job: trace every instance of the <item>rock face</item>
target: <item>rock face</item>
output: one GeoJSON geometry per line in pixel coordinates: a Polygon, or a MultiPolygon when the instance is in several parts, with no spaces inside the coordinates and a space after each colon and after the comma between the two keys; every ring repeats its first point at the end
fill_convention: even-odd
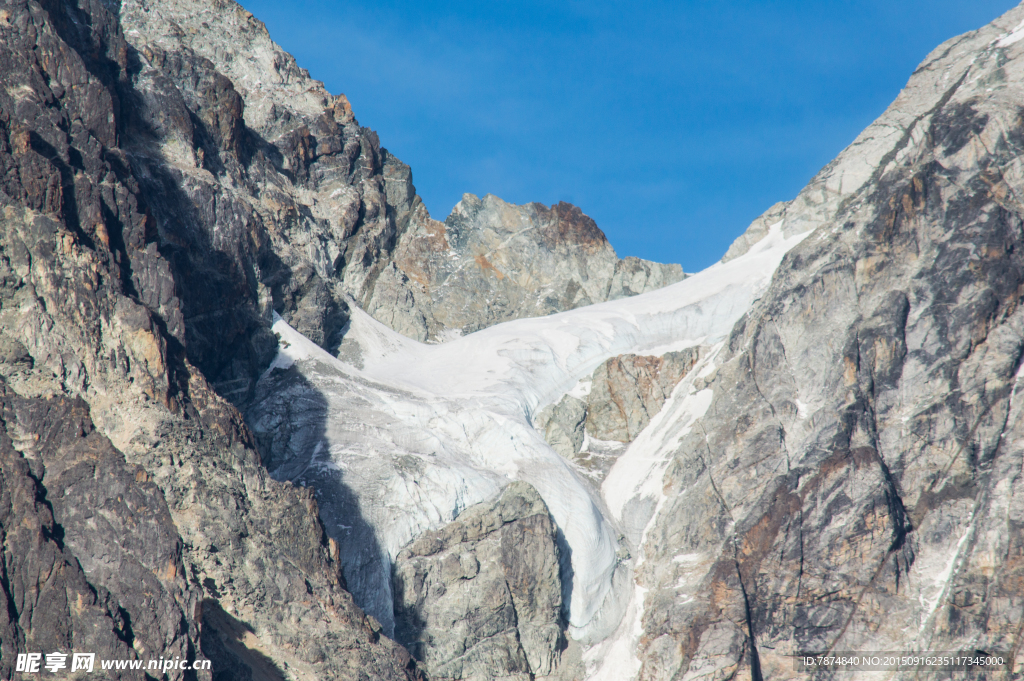
{"type": "Polygon", "coordinates": [[[0,627],[1,669],[4,676],[12,679],[17,652],[92,652],[102,659],[180,658],[192,661],[204,658],[198,646],[202,590],[188,581],[182,558],[182,543],[161,492],[141,467],[130,465],[93,426],[84,403],[77,398],[20,398],[0,378],[0,475],[0,526],[3,530],[2,594],[4,616],[0,627]]]}
{"type": "Polygon", "coordinates": [[[665,265],[630,257],[620,260],[595,222],[575,206],[563,202],[548,208],[538,203],[514,206],[490,194],[480,199],[467,193],[443,223],[431,219],[420,203],[413,209],[407,230],[398,238],[393,265],[383,272],[366,310],[395,330],[418,340],[445,339],[453,331],[464,335],[502,321],[546,315],[591,304],[635,295],[679,281],[685,276],[680,265],[665,265]]]}
{"type": "Polygon", "coordinates": [[[581,398],[568,393],[557,403],[546,407],[537,414],[535,420],[545,439],[555,450],[568,459],[578,461],[601,479],[612,461],[590,462],[586,459],[607,443],[628,443],[633,441],[662,407],[678,383],[693,367],[702,355],[701,347],[692,347],[682,351],[666,353],[660,356],[622,355],[604,361],[587,381],[587,394],[581,398]],[[603,442],[595,447],[593,452],[583,450],[587,436],[603,442]]]}
{"type": "Polygon", "coordinates": [[[440,530],[426,532],[398,555],[394,566],[396,638],[408,648],[432,678],[453,678],[478,681],[493,679],[529,679],[551,675],[558,665],[560,652],[566,647],[562,614],[562,587],[555,530],[543,500],[529,484],[516,481],[505,488],[496,500],[468,508],[458,519],[440,530]]]}
{"type": "Polygon", "coordinates": [[[661,408],[677,384],[693,367],[700,355],[698,348],[690,348],[684,351],[667,353],[662,356],[623,355],[606,361],[594,374],[588,401],[586,428],[591,435],[601,440],[631,442],[649,423],[651,419],[661,408]]]}
{"type": "Polygon", "coordinates": [[[254,380],[274,355],[275,341],[269,329],[274,310],[326,349],[338,346],[347,316],[346,294],[365,302],[385,264],[399,229],[384,170],[395,162],[381,147],[375,133],[358,125],[344,96],[333,97],[272,42],[262,24],[234,2],[129,2],[119,3],[118,15],[125,34],[131,91],[126,103],[132,128],[121,143],[148,203],[156,249],[167,262],[175,285],[163,287],[180,301],[183,319],[178,337],[192,363],[205,374],[219,393],[242,405],[251,397],[254,380]]]}
{"type": "Polygon", "coordinates": [[[1024,131],[1019,104],[1024,92],[1024,43],[1017,41],[1024,8],[1019,7],[987,27],[947,42],[930,55],[890,109],[791,203],[764,221],[797,230],[809,224],[819,227],[784,259],[769,289],[735,329],[716,362],[705,412],[679,441],[665,449],[664,504],[648,526],[635,581],[645,589],[637,662],[640,679],[743,678],[806,678],[787,656],[801,652],[979,650],[1004,654],[1014,679],[1024,672],[1022,645],[1024,557],[1024,423],[1020,381],[1024,340],[1024,225],[1019,198],[1024,192],[1024,131]]]}
{"type": "MultiPolygon", "coordinates": [[[[203,370],[228,394],[227,376],[245,376],[273,357],[275,339],[263,325],[258,286],[239,289],[238,262],[205,241],[200,227],[222,223],[188,221],[192,211],[233,209],[213,196],[184,198],[169,167],[156,163],[161,139],[174,149],[174,137],[161,138],[156,119],[147,119],[139,78],[151,77],[171,99],[150,106],[181,134],[192,132],[195,150],[230,166],[231,155],[243,153],[237,99],[204,61],[176,66],[184,93],[142,64],[113,13],[102,2],[24,2],[7,3],[0,11],[0,331],[0,374],[4,375],[2,456],[5,619],[0,647],[4,666],[23,652],[80,651],[115,657],[210,657],[217,678],[247,678],[256,670],[265,676],[407,679],[415,675],[410,657],[356,607],[342,585],[337,552],[326,538],[311,493],[270,480],[239,413],[212,390],[203,370]],[[172,208],[182,216],[178,224],[165,221],[172,208]]],[[[179,62],[153,52],[153,59],[169,68],[179,62]]],[[[252,243],[241,237],[230,244],[245,250],[252,243]]]]}
{"type": "Polygon", "coordinates": [[[585,440],[588,411],[587,402],[572,395],[566,395],[557,403],[544,408],[537,416],[536,420],[546,440],[558,453],[567,458],[571,458],[580,452],[585,440]]]}

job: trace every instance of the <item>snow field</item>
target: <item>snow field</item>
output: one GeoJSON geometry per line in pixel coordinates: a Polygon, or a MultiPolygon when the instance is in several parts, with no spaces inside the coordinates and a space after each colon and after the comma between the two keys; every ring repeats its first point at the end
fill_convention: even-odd
{"type": "MultiPolygon", "coordinates": [[[[634,651],[642,609],[642,588],[632,583],[631,570],[617,558],[620,523],[629,503],[649,499],[648,512],[661,505],[661,477],[679,440],[711,403],[711,390],[694,391],[690,379],[680,383],[669,402],[614,465],[598,496],[531,426],[534,413],[571,391],[582,394],[593,371],[608,358],[627,353],[656,354],[694,345],[720,343],[768,283],[784,254],[805,236],[783,237],[780,223],[744,256],[704,271],[658,291],[540,318],[511,321],[437,345],[420,344],[393,332],[355,307],[345,343],[358,349],[360,368],[331,356],[278,319],[273,328],[281,336],[281,350],[267,374],[293,366],[326,397],[330,413],[314,459],[318,468],[342,471],[383,552],[376,576],[365,584],[387,591],[386,597],[352,591],[387,626],[391,590],[380,582],[389,578],[391,559],[421,532],[449,523],[466,507],[494,496],[507,482],[518,478],[534,485],[544,499],[571,552],[572,584],[568,613],[571,634],[585,645],[600,643],[610,665],[602,678],[630,678],[637,669],[623,654],[634,651]]],[[[699,366],[706,370],[714,360],[712,355],[699,366]]]]}

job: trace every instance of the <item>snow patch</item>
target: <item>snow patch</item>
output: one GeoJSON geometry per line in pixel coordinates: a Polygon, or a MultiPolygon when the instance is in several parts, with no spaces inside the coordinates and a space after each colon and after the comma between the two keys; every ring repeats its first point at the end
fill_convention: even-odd
{"type": "Polygon", "coordinates": [[[690,431],[690,427],[696,420],[704,415],[711,404],[713,390],[705,389],[677,400],[674,395],[613,466],[602,488],[602,492],[608,506],[617,519],[621,520],[626,502],[638,497],[646,497],[659,499],[663,496],[662,487],[662,478],[674,447],[666,446],[670,441],[676,443],[690,431]]]}
{"type": "Polygon", "coordinates": [[[922,627],[929,621],[941,602],[943,596],[948,590],[950,581],[954,574],[955,567],[961,558],[961,552],[965,542],[972,536],[974,529],[973,517],[972,521],[959,540],[947,563],[943,569],[933,576],[930,587],[923,588],[919,596],[919,601],[927,613],[922,623],[922,627]]]}
{"type": "Polygon", "coordinates": [[[1015,27],[1011,32],[997,41],[996,44],[999,47],[1006,47],[1020,41],[1020,40],[1024,39],[1024,21],[1023,21],[1015,27]]]}
{"type": "Polygon", "coordinates": [[[592,379],[588,377],[580,380],[567,394],[572,397],[579,399],[584,400],[588,397],[592,389],[592,379]]]}
{"type": "Polygon", "coordinates": [[[634,678],[641,668],[641,664],[636,655],[636,650],[643,632],[642,622],[643,606],[647,589],[634,583],[634,593],[620,624],[613,635],[603,642],[587,650],[583,658],[588,681],[623,681],[634,678]]]}

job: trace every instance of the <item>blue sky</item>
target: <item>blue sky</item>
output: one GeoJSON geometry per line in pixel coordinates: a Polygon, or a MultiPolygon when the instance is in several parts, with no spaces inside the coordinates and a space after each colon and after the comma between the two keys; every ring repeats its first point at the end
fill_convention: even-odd
{"type": "Polygon", "coordinates": [[[618,254],[682,264],[688,272],[711,265],[754,218],[777,201],[790,199],[893,100],[918,64],[939,42],[987,23],[1016,4],[1015,0],[715,0],[663,2],[489,1],[412,2],[395,0],[296,1],[243,0],[244,6],[267,24],[272,36],[333,93],[346,93],[361,124],[378,130],[383,145],[412,166],[416,188],[434,218],[443,220],[464,192],[496,195],[512,203],[569,201],[580,206],[605,231],[618,254]]]}

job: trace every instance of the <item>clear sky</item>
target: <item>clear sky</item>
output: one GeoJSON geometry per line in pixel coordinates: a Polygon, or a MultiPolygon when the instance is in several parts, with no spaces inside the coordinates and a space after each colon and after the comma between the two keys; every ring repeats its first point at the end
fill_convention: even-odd
{"type": "Polygon", "coordinates": [[[333,93],[346,93],[361,124],[377,130],[383,145],[412,167],[415,186],[434,218],[443,220],[464,192],[496,195],[511,203],[570,201],[596,220],[619,254],[682,264],[688,272],[711,265],[754,218],[777,201],[792,199],[811,177],[887,107],[925,56],[945,39],[982,26],[1017,4],[1014,0],[686,0],[651,2],[466,0],[418,2],[403,0],[243,0],[244,6],[267,24],[272,36],[333,93]]]}

